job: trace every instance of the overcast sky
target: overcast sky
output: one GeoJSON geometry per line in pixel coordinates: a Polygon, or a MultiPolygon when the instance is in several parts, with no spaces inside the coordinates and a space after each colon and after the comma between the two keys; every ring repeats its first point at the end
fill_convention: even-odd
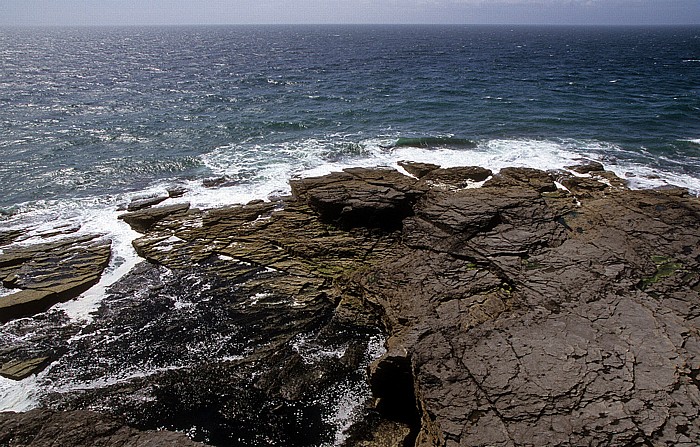
{"type": "Polygon", "coordinates": [[[700,0],[381,0],[0,0],[0,25],[84,25],[213,24],[304,23],[423,23],[512,24],[700,24],[700,0]]]}

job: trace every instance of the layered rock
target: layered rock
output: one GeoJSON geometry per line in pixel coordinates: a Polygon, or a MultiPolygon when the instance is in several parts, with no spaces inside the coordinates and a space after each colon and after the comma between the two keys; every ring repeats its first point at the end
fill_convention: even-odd
{"type": "Polygon", "coordinates": [[[189,203],[183,203],[152,208],[151,204],[141,207],[134,211],[129,210],[130,212],[120,215],[119,219],[123,220],[129,224],[134,230],[142,233],[147,231],[157,222],[169,216],[178,216],[186,213],[189,208],[189,203]]]}
{"type": "Polygon", "coordinates": [[[111,253],[111,241],[103,238],[99,235],[87,235],[64,238],[57,241],[25,246],[13,246],[5,248],[0,255],[0,278],[4,287],[21,290],[14,293],[0,297],[0,322],[5,322],[16,318],[28,316],[44,311],[56,303],[69,300],[79,295],[98,282],[104,269],[108,264],[111,253]]]}
{"type": "Polygon", "coordinates": [[[44,357],[40,357],[24,360],[14,359],[0,366],[0,376],[15,380],[21,380],[43,369],[50,360],[50,357],[46,356],[44,357]]]}
{"type": "Polygon", "coordinates": [[[22,414],[0,413],[0,445],[11,447],[29,446],[38,447],[61,446],[83,447],[110,446],[136,447],[140,446],[161,447],[171,446],[196,447],[204,444],[194,442],[181,433],[146,431],[139,431],[125,425],[117,419],[87,411],[60,412],[36,409],[22,414]]]}
{"type": "Polygon", "coordinates": [[[577,174],[512,168],[493,173],[479,168],[449,168],[406,162],[401,166],[414,177],[383,169],[357,169],[292,182],[293,197],[210,210],[189,209],[183,205],[135,211],[123,218],[144,235],[133,242],[138,253],[148,261],[112,287],[92,325],[84,330],[46,376],[61,386],[63,376],[82,384],[79,393],[65,385],[44,398],[44,405],[75,410],[90,408],[121,415],[140,429],[163,427],[189,431],[195,438],[216,445],[472,446],[477,445],[692,445],[699,438],[700,309],[700,201],[683,190],[629,191],[621,180],[591,162],[573,169],[577,174]],[[334,426],[328,411],[350,390],[358,396],[368,395],[370,387],[374,397],[353,413],[352,427],[334,426]],[[377,360],[376,344],[381,330],[387,335],[386,352],[377,360]],[[95,385],[110,377],[118,378],[104,386],[95,385]]]}

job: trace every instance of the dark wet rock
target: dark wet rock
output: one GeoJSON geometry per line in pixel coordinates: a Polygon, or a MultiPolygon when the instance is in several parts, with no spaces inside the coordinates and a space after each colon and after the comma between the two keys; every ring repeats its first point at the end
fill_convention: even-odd
{"type": "Polygon", "coordinates": [[[183,186],[176,185],[174,186],[169,187],[166,189],[169,198],[178,198],[184,196],[187,192],[187,188],[183,186]]]}
{"type": "Polygon", "coordinates": [[[50,357],[40,357],[26,360],[15,360],[5,363],[0,366],[0,376],[8,378],[12,380],[21,380],[44,369],[50,361],[50,357]]]}
{"type": "MultiPolygon", "coordinates": [[[[465,178],[455,170],[430,169],[420,180],[389,170],[361,168],[292,182],[293,197],[209,210],[182,210],[152,220],[134,245],[145,261],[112,287],[92,323],[63,348],[61,357],[42,375],[50,388],[41,405],[72,411],[90,409],[125,417],[125,421],[141,430],[163,428],[186,431],[195,439],[215,445],[365,446],[692,445],[700,438],[700,339],[697,329],[700,318],[700,200],[682,191],[630,191],[609,172],[591,170],[585,177],[519,168],[503,169],[480,189],[446,188],[424,179],[437,172],[455,173],[453,186],[465,178]],[[555,179],[570,188],[571,194],[555,190],[555,179]],[[338,425],[338,413],[354,415],[338,425]],[[376,347],[386,335],[385,353],[376,347]],[[337,406],[356,396],[350,408],[337,406]]],[[[28,359],[40,356],[6,343],[0,356],[28,359]]],[[[0,269],[17,262],[17,257],[0,260],[0,269]]]]}
{"type": "Polygon", "coordinates": [[[514,187],[525,187],[534,189],[539,192],[549,192],[556,191],[556,186],[551,174],[532,168],[513,167],[502,169],[482,186],[487,187],[495,187],[499,188],[514,187]]]}
{"type": "Polygon", "coordinates": [[[143,233],[147,231],[158,221],[170,216],[183,214],[187,212],[189,208],[189,203],[183,203],[181,204],[177,204],[140,210],[123,214],[119,216],[119,219],[123,220],[133,228],[136,231],[143,233]]]}
{"type": "Polygon", "coordinates": [[[23,318],[8,322],[0,327],[0,365],[20,364],[42,358],[46,358],[48,362],[41,362],[32,373],[41,371],[49,362],[59,358],[65,353],[69,344],[68,340],[80,331],[80,326],[67,318],[64,313],[56,310],[51,310],[33,316],[29,318],[23,318]]]}
{"type": "Polygon", "coordinates": [[[8,245],[21,236],[26,233],[26,230],[18,229],[0,229],[0,246],[8,245]]]}
{"type": "Polygon", "coordinates": [[[168,199],[168,196],[154,196],[150,197],[145,197],[132,199],[127,207],[127,211],[132,212],[151,207],[160,203],[168,199]]]}
{"type": "Polygon", "coordinates": [[[427,163],[423,163],[403,160],[398,162],[398,165],[404,169],[410,174],[414,176],[419,179],[423,177],[432,171],[440,168],[440,166],[435,164],[427,163]]]}
{"type": "Polygon", "coordinates": [[[590,160],[582,160],[582,162],[578,164],[570,166],[566,166],[566,168],[574,171],[580,174],[585,174],[593,172],[600,172],[604,171],[604,167],[602,163],[590,160]]]}
{"type": "Polygon", "coordinates": [[[451,168],[442,168],[431,171],[420,179],[427,182],[433,187],[445,187],[448,189],[460,189],[465,188],[476,182],[481,182],[493,175],[491,170],[479,167],[453,167],[451,168]]]}
{"type": "Polygon", "coordinates": [[[46,310],[53,305],[76,297],[98,282],[104,269],[108,264],[111,254],[111,240],[102,239],[99,235],[88,235],[61,239],[54,242],[21,247],[6,248],[0,256],[0,278],[5,287],[20,290],[12,294],[0,297],[0,321],[4,322],[17,318],[29,316],[46,310]]]}
{"type": "Polygon", "coordinates": [[[45,409],[38,409],[23,413],[0,413],[0,445],[11,447],[36,447],[65,446],[80,447],[113,446],[135,447],[139,446],[162,447],[175,445],[185,447],[204,446],[204,444],[191,441],[185,434],[165,431],[140,431],[125,425],[115,418],[88,411],[59,412],[45,409]]]}

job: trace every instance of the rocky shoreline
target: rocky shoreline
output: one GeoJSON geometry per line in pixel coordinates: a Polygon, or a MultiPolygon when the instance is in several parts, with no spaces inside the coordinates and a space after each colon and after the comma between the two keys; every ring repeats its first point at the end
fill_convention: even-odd
{"type": "Polygon", "coordinates": [[[40,246],[16,247],[20,232],[0,232],[0,273],[4,286],[21,291],[0,297],[3,339],[0,343],[0,374],[19,380],[39,372],[50,391],[41,399],[39,411],[0,414],[0,445],[54,445],[50,432],[58,426],[75,435],[64,442],[76,445],[182,445],[186,439],[216,445],[470,446],[571,445],[693,445],[700,436],[700,200],[679,189],[633,191],[598,163],[586,162],[567,171],[548,172],[511,167],[494,174],[480,167],[446,168],[404,161],[406,175],[395,170],[355,168],[321,177],[291,181],[292,196],[209,210],[191,209],[188,204],[157,205],[167,199],[141,200],[119,218],[143,235],[132,243],[144,261],[110,288],[92,323],[83,328],[49,307],[56,302],[72,299],[97,282],[109,260],[111,243],[98,235],[64,237],[40,246]],[[80,429],[92,418],[106,429],[80,429]]]}

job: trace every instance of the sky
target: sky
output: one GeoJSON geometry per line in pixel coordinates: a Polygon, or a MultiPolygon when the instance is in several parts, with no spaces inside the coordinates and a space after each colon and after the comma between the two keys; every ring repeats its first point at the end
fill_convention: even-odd
{"type": "Polygon", "coordinates": [[[383,23],[508,24],[648,25],[700,24],[700,0],[0,0],[0,25],[35,26],[92,25],[165,25],[214,24],[383,23]]]}

